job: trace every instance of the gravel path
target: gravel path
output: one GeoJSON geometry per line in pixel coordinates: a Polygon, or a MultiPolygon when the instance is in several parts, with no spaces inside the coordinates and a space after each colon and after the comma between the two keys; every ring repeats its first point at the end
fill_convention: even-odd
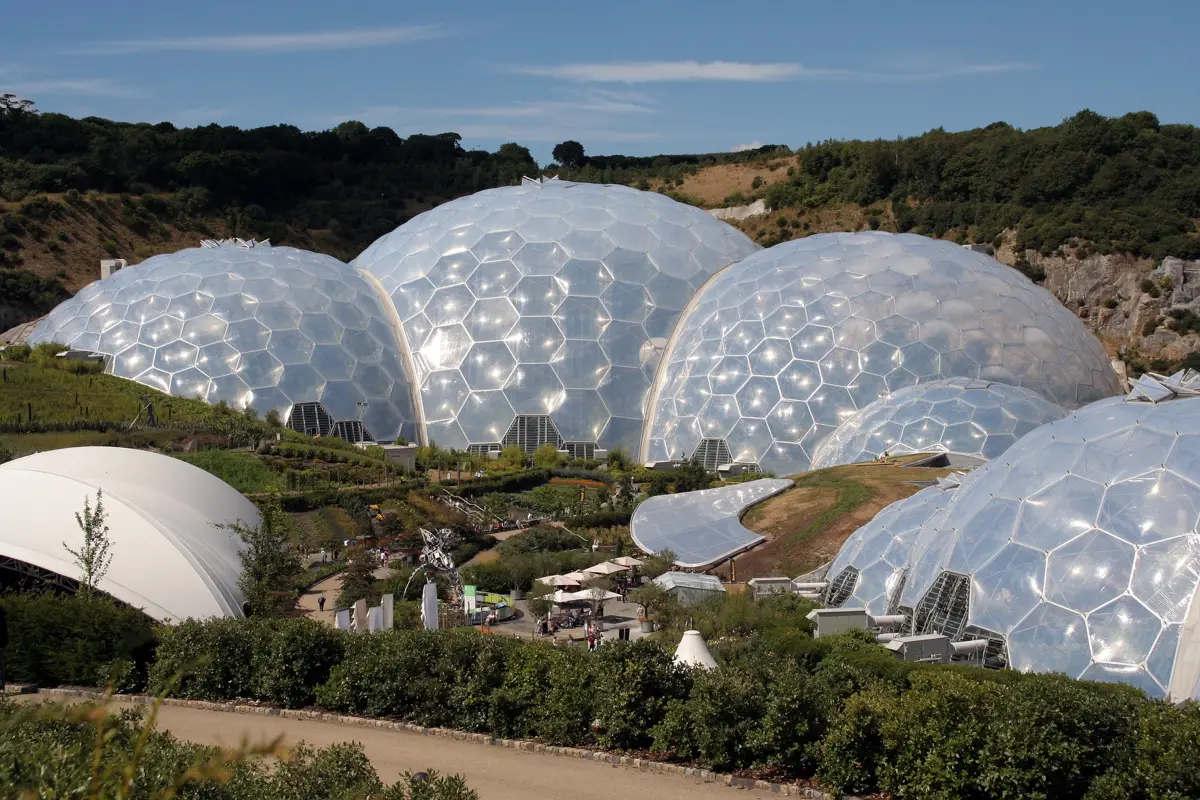
{"type": "MultiPolygon", "coordinates": [[[[159,727],[184,740],[211,745],[237,746],[245,739],[254,744],[283,734],[286,742],[304,741],[318,747],[344,741],[360,742],[383,781],[392,782],[404,772],[435,769],[441,772],[462,774],[483,800],[623,800],[672,800],[676,798],[767,798],[773,794],[762,790],[735,790],[716,783],[703,783],[681,776],[644,772],[588,761],[393,730],[362,728],[325,722],[165,706],[159,711],[159,727]]],[[[40,699],[37,695],[24,695],[18,701],[28,702],[40,699]]],[[[114,702],[114,708],[128,707],[114,702]]]]}

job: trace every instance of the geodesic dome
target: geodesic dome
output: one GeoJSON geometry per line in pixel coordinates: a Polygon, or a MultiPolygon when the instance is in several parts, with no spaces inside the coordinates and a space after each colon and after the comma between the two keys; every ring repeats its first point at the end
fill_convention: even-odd
{"type": "Polygon", "coordinates": [[[1129,682],[1156,696],[1195,697],[1200,664],[1196,592],[1200,570],[1200,399],[1175,399],[1156,404],[1119,398],[1100,401],[1031,432],[997,459],[972,472],[970,483],[958,490],[936,532],[922,536],[914,549],[898,607],[911,617],[913,633],[941,633],[955,638],[990,639],[989,651],[1015,669],[1064,673],[1077,678],[1129,682]]]}
{"type": "Polygon", "coordinates": [[[845,542],[826,573],[828,585],[824,593],[824,601],[828,607],[864,608],[874,617],[894,613],[903,584],[910,551],[924,528],[937,525],[943,517],[956,489],[955,483],[928,487],[907,498],[892,503],[876,514],[870,522],[856,530],[845,542]]]}
{"type": "Polygon", "coordinates": [[[812,463],[813,469],[863,462],[887,453],[892,456],[915,453],[951,453],[986,460],[997,457],[1026,433],[1047,422],[1063,417],[1068,411],[1030,390],[1019,387],[967,378],[952,378],[904,388],[869,405],[846,422],[819,447],[812,463]]]}
{"type": "Polygon", "coordinates": [[[1120,386],[1102,347],[1081,322],[1052,296],[1017,271],[963,247],[915,235],[865,232],[824,234],[784,243],[750,256],[711,280],[689,309],[662,360],[641,453],[644,461],[688,457],[702,444],[736,462],[752,462],[783,475],[807,470],[819,445],[851,416],[882,397],[911,385],[949,377],[968,377],[1025,387],[1057,403],[1074,406],[1113,394],[1120,386]]]}
{"type": "Polygon", "coordinates": [[[429,439],[443,446],[489,450],[514,442],[530,449],[547,442],[567,447],[575,456],[588,456],[596,446],[637,449],[642,429],[645,402],[659,353],[686,304],[710,275],[758,249],[744,234],[708,214],[660,195],[623,187],[551,180],[483,191],[424,212],[374,243],[353,262],[380,280],[400,316],[420,389],[421,410],[429,439]]]}
{"type": "Polygon", "coordinates": [[[293,248],[242,242],[209,242],[204,246],[156,256],[89,285],[53,310],[35,331],[29,342],[53,342],[106,355],[107,371],[174,395],[226,402],[237,409],[251,406],[263,414],[274,408],[297,429],[327,434],[347,425],[358,433],[342,430],[344,438],[393,440],[414,422],[412,390],[403,367],[390,311],[367,277],[332,257],[293,248]]]}

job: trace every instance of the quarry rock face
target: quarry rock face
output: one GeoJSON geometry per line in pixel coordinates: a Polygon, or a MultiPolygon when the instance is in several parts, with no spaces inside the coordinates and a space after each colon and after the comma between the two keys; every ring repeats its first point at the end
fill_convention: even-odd
{"type": "Polygon", "coordinates": [[[1071,255],[1044,256],[1030,249],[1024,253],[1030,264],[1044,270],[1046,277],[1043,285],[1098,334],[1114,345],[1126,344],[1151,357],[1179,359],[1200,348],[1200,336],[1194,333],[1181,335],[1166,327],[1162,322],[1170,309],[1186,309],[1200,314],[1200,261],[1188,261],[1169,256],[1156,266],[1153,260],[1125,254],[1094,254],[1081,258],[1071,255]],[[1153,282],[1159,296],[1142,288],[1145,280],[1153,282]],[[1151,333],[1146,332],[1155,322],[1160,322],[1151,333]]]}

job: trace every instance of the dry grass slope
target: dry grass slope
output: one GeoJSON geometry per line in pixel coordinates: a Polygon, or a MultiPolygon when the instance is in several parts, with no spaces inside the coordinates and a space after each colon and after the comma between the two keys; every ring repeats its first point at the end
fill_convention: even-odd
{"type": "MultiPolygon", "coordinates": [[[[742,520],[744,526],[766,537],[768,542],[736,558],[738,579],[785,575],[791,577],[804,573],[832,559],[849,536],[883,508],[920,490],[914,481],[928,481],[951,471],[905,466],[900,461],[886,464],[867,463],[821,470],[797,476],[793,488],[750,509],[742,520]]],[[[717,571],[727,575],[728,566],[717,571]]]]}

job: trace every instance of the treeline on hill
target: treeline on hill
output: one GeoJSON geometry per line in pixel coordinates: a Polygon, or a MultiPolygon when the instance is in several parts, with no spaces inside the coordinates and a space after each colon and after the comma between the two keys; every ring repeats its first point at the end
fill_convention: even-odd
{"type": "MultiPolygon", "coordinates": [[[[156,628],[157,645],[147,671],[114,668],[118,647],[88,648],[95,635],[56,616],[38,631],[81,662],[93,657],[111,666],[90,673],[121,675],[130,689],[140,679],[149,690],[216,702],[239,700],[391,719],[567,746],[594,747],[777,779],[816,779],[836,792],[915,799],[1038,797],[1060,800],[1161,800],[1200,796],[1200,706],[1153,701],[1131,686],[1078,681],[1059,676],[899,662],[863,631],[813,640],[806,628],[807,603],[781,595],[758,604],[742,599],[702,626],[710,630],[719,667],[711,672],[685,670],[673,661],[670,649],[650,640],[611,643],[595,652],[462,629],[432,632],[411,628],[370,635],[347,633],[308,619],[217,619],[156,628]]],[[[29,680],[30,660],[22,655],[28,630],[15,630],[13,677],[29,680]]],[[[691,613],[712,616],[703,606],[691,613]]]]}
{"type": "Polygon", "coordinates": [[[940,237],[953,230],[975,242],[992,242],[1005,228],[1017,230],[1018,246],[1047,252],[1077,239],[1093,243],[1099,252],[1128,252],[1156,258],[1172,255],[1200,259],[1195,219],[1200,217],[1200,129],[1189,124],[1163,124],[1150,112],[1137,112],[1110,119],[1085,109],[1057,126],[1023,131],[1001,122],[962,133],[948,133],[939,128],[917,137],[888,141],[827,141],[797,150],[797,165],[788,180],[771,186],[764,195],[772,206],[811,209],[850,202],[864,206],[891,201],[898,228],[940,237]]]}
{"type": "Polygon", "coordinates": [[[490,187],[515,183],[524,175],[536,174],[538,167],[525,147],[505,143],[494,153],[462,149],[458,133],[401,137],[389,128],[348,121],[326,131],[308,132],[287,124],[245,130],[215,124],[194,128],[178,128],[170,123],[122,123],[95,117],[76,119],[58,113],[40,113],[10,96],[0,106],[0,196],[13,202],[38,193],[64,193],[69,190],[138,195],[187,192],[187,207],[195,213],[241,206],[250,217],[303,229],[331,229],[361,248],[407,219],[406,204],[447,199],[490,187]]]}

